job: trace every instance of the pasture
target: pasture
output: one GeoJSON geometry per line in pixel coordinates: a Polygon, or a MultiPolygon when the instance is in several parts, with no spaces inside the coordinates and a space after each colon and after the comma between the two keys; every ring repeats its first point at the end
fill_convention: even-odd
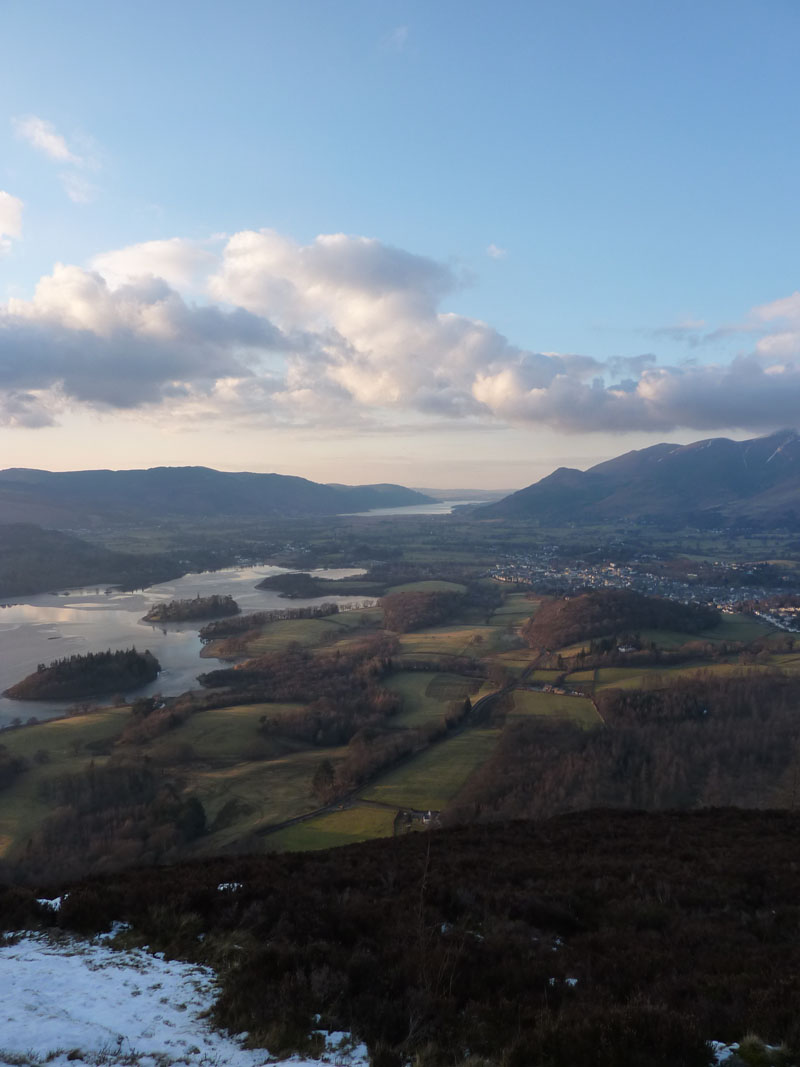
{"type": "Polygon", "coordinates": [[[351,807],[325,814],[293,825],[266,836],[264,841],[269,851],[313,851],[393,835],[395,811],[383,808],[357,804],[351,807]]]}
{"type": "Polygon", "coordinates": [[[269,623],[262,628],[260,634],[247,644],[247,654],[251,656],[263,655],[271,652],[282,651],[291,644],[295,642],[309,647],[326,645],[347,638],[360,629],[371,629],[379,625],[381,616],[379,609],[366,609],[361,611],[349,611],[319,618],[282,620],[269,623]]]}
{"type": "Polygon", "coordinates": [[[233,766],[189,772],[186,777],[186,790],[199,798],[206,812],[209,832],[197,842],[196,850],[205,854],[222,849],[241,839],[245,834],[319,808],[319,801],[312,792],[311,785],[315,770],[324,757],[336,762],[344,756],[344,748],[320,750],[306,750],[287,754],[279,758],[257,762],[244,761],[233,766]]]}
{"type": "Polygon", "coordinates": [[[471,729],[433,745],[405,763],[389,771],[364,789],[360,797],[398,808],[405,807],[420,810],[441,810],[453,799],[476,768],[490,756],[501,732],[491,729],[471,729]]]}
{"type": "Polygon", "coordinates": [[[449,592],[461,594],[466,593],[466,587],[460,583],[456,583],[444,580],[421,580],[391,587],[387,591],[388,594],[411,592],[449,592]]]}
{"type": "Polygon", "coordinates": [[[188,747],[184,759],[205,761],[214,767],[248,760],[260,760],[276,754],[274,739],[263,736],[259,729],[262,716],[277,719],[301,709],[303,705],[291,704],[264,703],[207,710],[191,715],[179,726],[142,748],[145,753],[160,761],[172,751],[179,753],[182,745],[188,747]]]}
{"type": "Polygon", "coordinates": [[[542,717],[574,722],[585,728],[601,725],[602,721],[590,698],[519,689],[515,689],[512,694],[513,703],[512,710],[507,713],[507,719],[512,720],[521,718],[542,717]]]}
{"type": "Polygon", "coordinates": [[[495,650],[501,642],[497,629],[491,626],[450,624],[398,635],[401,655],[414,659],[437,658],[444,656],[468,655],[478,657],[495,650]]]}
{"type": "Polygon", "coordinates": [[[424,671],[399,671],[384,682],[387,688],[403,697],[403,710],[391,719],[391,724],[406,727],[417,727],[443,718],[451,701],[462,701],[479,689],[481,680],[459,675],[424,671]]]}

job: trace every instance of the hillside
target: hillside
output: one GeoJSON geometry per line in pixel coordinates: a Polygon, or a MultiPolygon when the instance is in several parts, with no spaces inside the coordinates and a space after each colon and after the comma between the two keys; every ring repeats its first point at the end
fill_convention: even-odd
{"type": "Polygon", "coordinates": [[[796,870],[790,861],[800,842],[800,818],[791,813],[720,810],[687,814],[587,812],[541,822],[494,823],[301,855],[245,856],[133,871],[72,885],[53,907],[40,900],[44,889],[0,888],[0,930],[39,929],[90,935],[121,921],[130,924],[118,947],[140,947],[219,968],[219,992],[211,1022],[277,1055],[303,1046],[314,1029],[347,1030],[367,1044],[374,1067],[399,1067],[407,1063],[566,1067],[705,1067],[716,1062],[710,1041],[739,1042],[750,1030],[772,1044],[786,1043],[779,1061],[762,1056],[745,1062],[796,1064],[800,1034],[796,1005],[798,904],[796,870]]]}
{"type": "Polygon", "coordinates": [[[681,446],[666,443],[627,453],[583,471],[562,467],[541,480],[493,504],[476,509],[475,515],[484,518],[534,519],[544,524],[593,523],[630,519],[711,527],[733,522],[763,526],[795,526],[800,520],[800,435],[790,429],[764,437],[738,442],[721,437],[681,446]]]}
{"type": "Polygon", "coordinates": [[[126,588],[142,587],[179,576],[185,568],[167,555],[155,554],[134,555],[110,550],[55,530],[46,530],[29,523],[7,524],[8,518],[3,512],[3,520],[0,524],[0,597],[15,597],[40,592],[86,585],[116,584],[126,588]]]}
{"type": "Polygon", "coordinates": [[[720,615],[707,607],[686,604],[658,597],[648,597],[631,590],[615,590],[590,590],[580,596],[546,602],[523,628],[522,633],[532,648],[546,647],[559,648],[578,641],[607,636],[617,636],[621,639],[643,629],[661,629],[693,633],[708,629],[719,623],[720,615]]]}
{"type": "Polygon", "coordinates": [[[223,514],[229,517],[318,516],[363,511],[375,508],[424,504],[433,498],[398,485],[339,486],[319,484],[303,478],[269,474],[223,472],[204,467],[160,467],[143,470],[103,470],[60,472],[17,468],[0,471],[0,514],[4,523],[32,522],[62,528],[83,527],[128,519],[202,517],[223,514]]]}

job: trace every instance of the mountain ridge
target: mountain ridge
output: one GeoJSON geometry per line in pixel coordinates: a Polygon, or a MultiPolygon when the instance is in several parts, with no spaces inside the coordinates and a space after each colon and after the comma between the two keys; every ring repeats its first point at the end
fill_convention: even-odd
{"type": "Polygon", "coordinates": [[[547,524],[604,522],[619,519],[712,525],[732,522],[749,524],[792,525],[800,522],[800,435],[791,428],[765,436],[737,442],[727,438],[709,438],[686,445],[663,443],[627,452],[583,471],[562,466],[537,482],[492,504],[476,508],[476,517],[536,519],[547,524]]]}
{"type": "Polygon", "coordinates": [[[225,472],[204,466],[162,467],[113,471],[108,469],[56,472],[31,468],[10,468],[0,472],[0,523],[32,522],[50,526],[82,526],[134,517],[201,517],[222,513],[235,517],[323,516],[390,506],[416,505],[431,502],[433,498],[406,487],[386,483],[359,486],[327,485],[299,477],[271,473],[225,472]]]}

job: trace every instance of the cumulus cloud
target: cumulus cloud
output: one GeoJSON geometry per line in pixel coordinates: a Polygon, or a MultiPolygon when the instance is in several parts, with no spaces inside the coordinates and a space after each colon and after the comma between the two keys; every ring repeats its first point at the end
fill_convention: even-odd
{"type": "Polygon", "coordinates": [[[0,255],[8,250],[12,239],[20,238],[22,231],[22,221],[23,201],[0,189],[0,255]]]}
{"type": "Polygon", "coordinates": [[[489,257],[495,259],[499,259],[504,258],[507,254],[507,250],[493,243],[490,243],[487,247],[486,252],[489,257]]]}
{"type": "Polygon", "coordinates": [[[64,403],[106,409],[133,409],[152,404],[173,404],[211,391],[224,379],[242,380],[263,373],[263,359],[280,353],[288,343],[276,326],[240,308],[229,311],[189,304],[162,280],[150,277],[112,290],[100,275],[74,266],[57,265],[52,275],[41,279],[31,300],[10,299],[0,313],[0,393],[7,401],[0,409],[0,419],[11,425],[21,424],[22,408],[36,409],[38,424],[43,426],[53,410],[64,403]]]}
{"type": "Polygon", "coordinates": [[[170,239],[148,241],[97,255],[91,262],[92,269],[98,273],[114,288],[131,281],[146,277],[159,277],[175,288],[189,288],[200,273],[215,263],[214,255],[196,242],[176,237],[170,239]]]}
{"type": "Polygon", "coordinates": [[[13,124],[18,136],[25,140],[35,148],[54,160],[75,165],[81,165],[83,160],[71,151],[64,136],[57,132],[53,124],[35,115],[31,115],[14,119],[13,124]]]}
{"type": "Polygon", "coordinates": [[[43,425],[65,405],[122,409],[196,422],[219,420],[373,430],[410,418],[420,425],[495,426],[509,423],[552,426],[568,432],[670,431],[677,428],[762,430],[795,423],[800,405],[800,295],[782,298],[751,313],[759,333],[754,349],[727,362],[662,366],[652,352],[603,360],[584,353],[535,352],[514,345],[487,322],[446,311],[446,302],[461,283],[450,267],[370,238],[331,233],[303,245],[270,230],[237,232],[224,243],[203,244],[179,238],[146,242],[96,256],[90,270],[60,264],[40,282],[31,300],[10,300],[0,312],[0,390],[5,390],[0,419],[12,425],[43,425]],[[180,290],[204,294],[205,303],[191,303],[180,290]]]}

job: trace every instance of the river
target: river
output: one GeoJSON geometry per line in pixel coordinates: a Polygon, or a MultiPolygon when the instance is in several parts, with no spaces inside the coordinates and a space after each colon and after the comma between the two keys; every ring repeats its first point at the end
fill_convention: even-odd
{"type": "MultiPolygon", "coordinates": [[[[244,612],[287,609],[334,601],[343,604],[358,602],[364,598],[348,596],[300,600],[282,599],[276,591],[255,589],[255,585],[264,577],[288,572],[286,568],[264,565],[188,574],[179,579],[150,587],[143,592],[127,593],[101,587],[37,595],[9,600],[0,607],[0,693],[35,670],[37,666],[68,655],[129,648],[148,649],[160,660],[162,671],[156,681],[136,691],[138,697],[158,692],[171,696],[196,687],[196,675],[220,665],[217,659],[200,659],[202,644],[197,633],[203,621],[165,624],[143,623],[141,618],[154,603],[215,594],[231,594],[244,612]]],[[[16,701],[0,696],[0,729],[20,717],[24,722],[31,716],[46,720],[61,715],[72,702],[16,701]]],[[[314,569],[309,573],[334,579],[363,574],[363,569],[314,569]]]]}

